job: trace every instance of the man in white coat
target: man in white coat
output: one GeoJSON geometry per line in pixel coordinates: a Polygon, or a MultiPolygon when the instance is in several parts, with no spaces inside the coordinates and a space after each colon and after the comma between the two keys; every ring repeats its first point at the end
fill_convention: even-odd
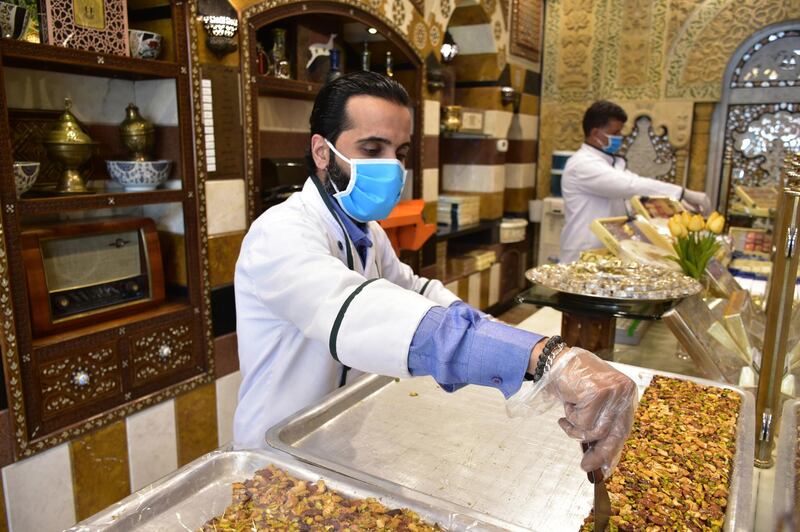
{"type": "Polygon", "coordinates": [[[411,145],[412,121],[407,93],[397,82],[371,72],[354,72],[325,85],[317,96],[310,119],[309,178],[302,191],[264,213],[252,225],[243,243],[234,274],[240,366],[243,379],[234,421],[234,443],[241,448],[262,448],[266,429],[352,380],[358,371],[401,377],[430,375],[449,392],[471,383],[495,387],[508,397],[516,392],[526,377],[563,400],[567,415],[558,423],[572,437],[596,444],[581,462],[586,471],[615,462],[632,424],[637,389],[632,381],[587,351],[566,347],[559,337],[546,338],[493,321],[457,298],[438,281],[421,278],[398,259],[377,220],[385,218],[399,200],[406,174],[404,164],[411,145]]]}
{"type": "Polygon", "coordinates": [[[622,143],[621,131],[628,117],[621,107],[609,101],[597,101],[585,111],[582,124],[585,140],[579,150],[568,159],[562,176],[561,187],[565,205],[565,225],[560,237],[560,261],[564,264],[578,259],[582,251],[604,247],[589,229],[594,219],[628,215],[626,201],[634,196],[665,196],[686,202],[697,210],[706,213],[710,208],[710,203],[705,193],[688,190],[680,186],[640,176],[628,170],[626,160],[616,154],[622,143]]]}

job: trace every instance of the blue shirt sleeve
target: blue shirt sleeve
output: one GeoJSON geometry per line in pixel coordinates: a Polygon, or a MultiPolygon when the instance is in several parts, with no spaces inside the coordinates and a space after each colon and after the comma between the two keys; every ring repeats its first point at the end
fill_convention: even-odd
{"type": "Polygon", "coordinates": [[[468,384],[476,384],[498,388],[507,399],[519,389],[528,365],[532,348],[544,337],[491,320],[486,315],[458,300],[448,308],[432,307],[423,318],[411,342],[408,359],[409,372],[414,376],[432,375],[443,389],[452,392],[468,384]]]}

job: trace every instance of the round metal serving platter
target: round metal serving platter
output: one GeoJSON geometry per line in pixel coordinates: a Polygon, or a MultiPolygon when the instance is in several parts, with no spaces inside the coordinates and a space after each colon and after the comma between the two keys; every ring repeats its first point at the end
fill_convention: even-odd
{"type": "Polygon", "coordinates": [[[660,298],[653,298],[643,297],[640,293],[632,297],[617,297],[580,292],[564,289],[563,287],[533,279],[532,273],[536,268],[526,271],[525,276],[530,282],[558,292],[568,297],[577,299],[584,298],[590,299],[593,301],[617,302],[622,301],[644,301],[656,303],[663,303],[677,300],[697,294],[702,290],[702,286],[698,281],[696,290],[672,297],[660,298]]]}

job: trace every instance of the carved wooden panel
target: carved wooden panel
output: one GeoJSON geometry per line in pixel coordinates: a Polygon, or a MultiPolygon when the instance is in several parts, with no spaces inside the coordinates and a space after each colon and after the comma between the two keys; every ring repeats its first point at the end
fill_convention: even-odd
{"type": "Polygon", "coordinates": [[[539,0],[512,0],[511,29],[510,41],[511,53],[522,57],[531,61],[536,62],[540,61],[542,30],[543,2],[539,0]]]}
{"type": "Polygon", "coordinates": [[[112,342],[83,352],[68,351],[64,356],[39,364],[38,371],[41,399],[40,406],[42,419],[47,420],[68,412],[73,412],[89,405],[122,393],[122,381],[121,366],[115,344],[112,342]]]}
{"type": "Polygon", "coordinates": [[[132,376],[134,387],[139,387],[162,380],[175,373],[192,368],[194,361],[192,350],[192,331],[188,321],[183,321],[152,331],[130,337],[130,357],[133,371],[132,376]]]}
{"type": "Polygon", "coordinates": [[[126,4],[123,0],[45,0],[43,14],[43,32],[46,36],[48,44],[124,56],[129,56],[128,22],[126,4]]]}

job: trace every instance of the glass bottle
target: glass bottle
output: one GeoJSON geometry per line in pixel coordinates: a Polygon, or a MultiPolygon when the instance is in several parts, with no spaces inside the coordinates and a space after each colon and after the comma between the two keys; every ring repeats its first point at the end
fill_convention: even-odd
{"type": "Polygon", "coordinates": [[[342,74],[340,70],[340,51],[334,48],[330,50],[330,69],[326,79],[327,83],[341,77],[342,74]]]}
{"type": "Polygon", "coordinates": [[[386,54],[386,76],[392,78],[394,73],[393,72],[393,59],[391,51],[387,51],[386,54]]]}
{"type": "Polygon", "coordinates": [[[370,69],[371,57],[371,53],[368,48],[368,44],[365,40],[364,44],[364,48],[361,54],[361,67],[362,71],[369,71],[370,69]]]}
{"type": "Polygon", "coordinates": [[[269,58],[262,45],[259,42],[256,46],[257,63],[259,75],[263,76],[268,74],[269,66],[269,58]]]}
{"type": "Polygon", "coordinates": [[[286,79],[290,78],[290,64],[286,56],[286,29],[276,28],[272,30],[273,46],[270,59],[271,59],[270,72],[274,77],[279,78],[286,79]]]}

